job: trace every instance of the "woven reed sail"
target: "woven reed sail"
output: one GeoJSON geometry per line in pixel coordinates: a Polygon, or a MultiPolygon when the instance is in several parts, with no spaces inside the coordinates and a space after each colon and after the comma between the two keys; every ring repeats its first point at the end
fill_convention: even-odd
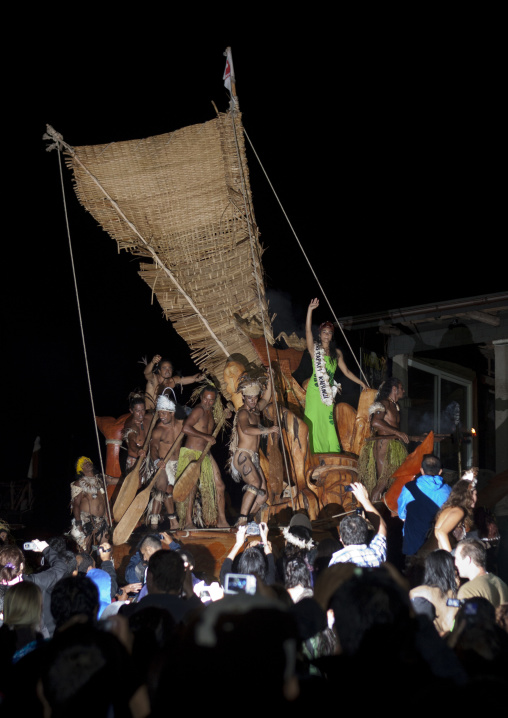
{"type": "Polygon", "coordinates": [[[74,148],[75,156],[67,155],[67,163],[74,173],[76,193],[80,202],[116,241],[119,248],[151,260],[140,263],[140,275],[156,295],[166,317],[190,347],[193,359],[200,368],[214,374],[222,382],[222,371],[227,355],[239,352],[252,362],[258,357],[240,326],[262,325],[262,310],[269,343],[273,343],[262,279],[261,248],[253,211],[240,114],[227,112],[206,123],[187,127],[167,134],[140,140],[74,148]],[[180,284],[183,292],[179,291],[170,277],[153,260],[148,248],[80,164],[78,159],[95,178],[180,284]],[[187,293],[208,325],[209,329],[185,297],[187,293]],[[260,304],[254,270],[258,273],[262,295],[260,304]],[[254,243],[254,263],[249,236],[249,223],[254,243]]]}

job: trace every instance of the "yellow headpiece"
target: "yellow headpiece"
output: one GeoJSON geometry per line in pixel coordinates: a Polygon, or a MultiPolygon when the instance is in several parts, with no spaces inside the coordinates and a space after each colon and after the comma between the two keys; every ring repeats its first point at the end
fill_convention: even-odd
{"type": "Polygon", "coordinates": [[[93,463],[90,458],[89,458],[85,456],[82,456],[77,460],[76,465],[76,473],[79,474],[83,473],[83,468],[84,464],[88,463],[93,464],[93,463]]]}

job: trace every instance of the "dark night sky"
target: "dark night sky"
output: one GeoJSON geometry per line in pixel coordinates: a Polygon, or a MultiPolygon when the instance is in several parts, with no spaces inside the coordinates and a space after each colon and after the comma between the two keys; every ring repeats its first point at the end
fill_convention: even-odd
{"type": "MultiPolygon", "coordinates": [[[[304,41],[294,33],[276,45],[274,35],[209,30],[205,43],[193,38],[175,45],[171,33],[154,18],[132,19],[129,32],[113,33],[113,24],[96,25],[95,34],[80,38],[68,29],[55,31],[26,46],[25,60],[13,79],[13,124],[23,141],[13,144],[14,201],[19,208],[11,233],[12,257],[5,266],[14,279],[7,299],[8,357],[14,367],[15,417],[24,428],[16,431],[8,468],[11,476],[24,477],[35,435],[42,435],[44,478],[67,484],[71,460],[83,453],[97,457],[66,233],[56,152],[46,153],[42,137],[48,122],[73,146],[148,137],[212,119],[215,113],[211,100],[223,111],[228,102],[222,79],[225,46],[232,46],[239,98],[245,127],[339,317],[505,290],[505,271],[495,253],[505,234],[499,227],[500,190],[496,174],[500,110],[494,79],[484,71],[496,65],[495,49],[450,34],[451,25],[430,35],[392,31],[358,25],[331,32],[321,27],[304,41]],[[36,390],[39,401],[27,400],[36,390]]],[[[171,355],[184,374],[194,370],[186,346],[162,318],[158,305],[150,306],[150,291],[137,275],[137,259],[117,254],[116,245],[76,201],[68,171],[64,168],[65,188],[97,414],[119,415],[125,411],[127,393],[142,382],[141,357],[158,351],[171,355]]],[[[264,263],[274,311],[291,311],[292,328],[303,326],[305,306],[318,289],[251,153],[249,163],[256,216],[265,248],[264,263]]]]}

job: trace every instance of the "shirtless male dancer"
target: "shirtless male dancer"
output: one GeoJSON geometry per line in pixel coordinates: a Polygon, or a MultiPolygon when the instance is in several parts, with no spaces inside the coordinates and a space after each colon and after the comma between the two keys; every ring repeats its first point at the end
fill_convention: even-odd
{"type": "Polygon", "coordinates": [[[98,545],[104,540],[108,533],[108,525],[106,519],[106,501],[103,481],[89,458],[83,456],[79,458],[76,464],[77,479],[71,485],[71,509],[73,516],[71,534],[82,552],[90,553],[93,542],[98,545]]]}
{"type": "Polygon", "coordinates": [[[152,415],[146,416],[145,401],[144,396],[140,394],[134,394],[130,397],[129,406],[129,410],[131,415],[124,424],[123,435],[124,440],[127,444],[127,450],[128,454],[126,462],[126,473],[130,472],[134,466],[138,457],[146,457],[143,447],[150,425],[152,415]]]}
{"type": "Polygon", "coordinates": [[[241,506],[241,513],[235,525],[240,526],[247,523],[249,514],[255,514],[267,499],[267,487],[266,480],[259,463],[259,451],[260,435],[279,434],[279,427],[275,425],[271,427],[264,427],[260,425],[260,414],[270,401],[271,397],[271,384],[270,380],[264,393],[259,381],[246,378],[240,379],[237,389],[243,396],[244,403],[237,412],[234,423],[231,447],[230,471],[233,478],[236,482],[245,481],[244,494],[241,506]]]}
{"type": "Polygon", "coordinates": [[[389,488],[391,476],[407,457],[407,450],[405,446],[410,442],[406,433],[400,431],[400,408],[398,402],[405,394],[405,390],[400,380],[395,377],[391,377],[382,384],[374,402],[369,409],[369,413],[372,430],[377,437],[388,437],[367,441],[362,449],[359,465],[363,466],[366,458],[371,454],[369,462],[371,470],[361,477],[370,494],[372,502],[380,500],[384,492],[389,488]]]}
{"type": "Polygon", "coordinates": [[[145,393],[145,405],[147,410],[154,408],[158,396],[163,393],[168,394],[170,399],[177,403],[175,391],[174,390],[177,384],[186,385],[202,380],[205,376],[200,373],[188,377],[173,376],[173,366],[172,362],[166,359],[162,359],[161,355],[157,354],[146,367],[144,371],[144,375],[147,382],[145,393]],[[157,364],[159,368],[158,373],[154,373],[154,368],[157,364]]]}
{"type": "MultiPolygon", "coordinates": [[[[215,424],[213,414],[213,408],[217,395],[217,390],[212,386],[206,386],[201,393],[200,402],[186,419],[183,425],[183,432],[186,436],[185,445],[180,451],[179,461],[177,471],[177,479],[192,460],[198,459],[209,441],[213,444],[217,442],[212,435],[215,424]]],[[[207,525],[215,525],[221,528],[229,528],[225,513],[225,486],[214,458],[208,453],[201,465],[201,474],[199,483],[202,499],[203,522],[207,525]]],[[[189,529],[196,528],[193,521],[193,508],[198,486],[196,485],[183,503],[177,504],[178,511],[180,518],[184,517],[184,528],[189,529]]]]}
{"type": "Polygon", "coordinates": [[[178,529],[179,526],[173,499],[173,489],[178,461],[178,451],[166,462],[164,458],[182,431],[183,420],[175,420],[175,404],[167,396],[161,395],[157,401],[157,407],[159,421],[152,433],[150,444],[150,455],[152,466],[152,475],[162,467],[164,468],[153,487],[150,503],[148,509],[148,518],[150,525],[154,529],[158,526],[162,504],[166,507],[171,529],[178,529]]]}

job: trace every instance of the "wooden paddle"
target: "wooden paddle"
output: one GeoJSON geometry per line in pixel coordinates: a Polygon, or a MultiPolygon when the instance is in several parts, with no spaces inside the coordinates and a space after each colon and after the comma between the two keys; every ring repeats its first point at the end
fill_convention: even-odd
{"type": "MultiPolygon", "coordinates": [[[[119,490],[117,498],[113,507],[113,516],[115,521],[119,522],[131,504],[139,488],[139,475],[143,459],[139,456],[132,470],[127,474],[119,490]]],[[[144,444],[142,448],[145,453],[145,459],[146,454],[153,430],[158,420],[158,411],[153,416],[144,444]]]]}
{"type": "MultiPolygon", "coordinates": [[[[145,489],[138,493],[116,527],[113,534],[113,545],[119,545],[126,543],[140,519],[148,504],[150,498],[151,490],[165,467],[160,466],[145,489]]],[[[178,450],[184,437],[183,431],[182,431],[164,457],[166,463],[170,458],[171,454],[178,450]]]]}
{"type": "MultiPolygon", "coordinates": [[[[199,479],[201,471],[201,464],[213,444],[209,441],[198,459],[190,462],[177,480],[174,487],[173,496],[174,500],[178,502],[183,502],[187,497],[197,483],[199,479]]],[[[212,436],[215,438],[225,422],[227,417],[224,413],[212,436]]]]}

